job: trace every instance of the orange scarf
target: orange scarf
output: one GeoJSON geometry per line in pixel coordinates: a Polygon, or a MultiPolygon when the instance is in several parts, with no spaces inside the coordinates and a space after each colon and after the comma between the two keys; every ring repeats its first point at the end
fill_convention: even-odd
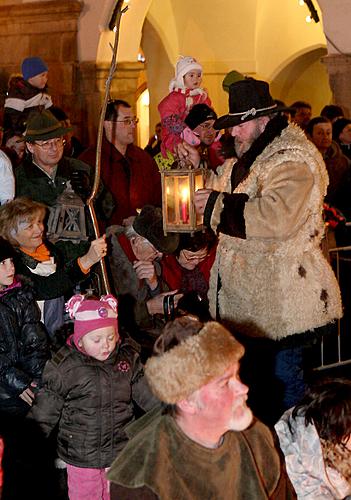
{"type": "Polygon", "coordinates": [[[31,252],[26,249],[20,246],[20,250],[24,253],[28,255],[36,260],[41,262],[48,261],[50,258],[50,252],[44,243],[43,243],[33,252],[31,252]]]}

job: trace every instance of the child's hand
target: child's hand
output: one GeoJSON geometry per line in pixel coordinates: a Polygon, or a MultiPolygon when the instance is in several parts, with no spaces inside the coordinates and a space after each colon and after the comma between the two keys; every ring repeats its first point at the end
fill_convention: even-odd
{"type": "Polygon", "coordinates": [[[200,161],[200,157],[199,153],[196,148],[188,144],[188,143],[184,141],[181,143],[177,144],[176,149],[176,155],[179,159],[180,160],[185,160],[191,163],[194,168],[198,168],[200,161]]]}

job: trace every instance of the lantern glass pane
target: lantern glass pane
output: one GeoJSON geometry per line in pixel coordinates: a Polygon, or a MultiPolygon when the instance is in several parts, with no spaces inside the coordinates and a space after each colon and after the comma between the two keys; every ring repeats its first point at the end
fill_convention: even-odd
{"type": "Polygon", "coordinates": [[[166,175],[165,180],[166,205],[167,223],[172,224],[174,224],[176,219],[175,212],[175,197],[174,195],[175,191],[174,184],[175,186],[175,181],[174,177],[167,176],[166,175]]]}
{"type": "MultiPolygon", "coordinates": [[[[195,192],[199,189],[203,189],[204,187],[204,181],[202,173],[198,173],[200,174],[195,174],[194,182],[195,188],[195,192]]],[[[199,214],[196,214],[196,225],[201,225],[203,222],[203,216],[199,214]]]]}
{"type": "Polygon", "coordinates": [[[181,224],[188,224],[190,216],[190,185],[188,176],[180,176],[178,179],[178,202],[179,220],[181,224]]]}

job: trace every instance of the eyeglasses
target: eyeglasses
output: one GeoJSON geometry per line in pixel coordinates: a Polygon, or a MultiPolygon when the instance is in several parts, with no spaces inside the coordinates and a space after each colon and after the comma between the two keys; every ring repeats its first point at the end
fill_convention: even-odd
{"type": "Polygon", "coordinates": [[[53,147],[60,148],[64,146],[66,141],[61,137],[60,138],[56,138],[45,141],[44,141],[40,143],[36,141],[33,143],[43,149],[44,151],[48,151],[49,150],[53,147]]]}
{"type": "Polygon", "coordinates": [[[139,118],[135,117],[131,118],[126,118],[122,120],[115,120],[111,122],[113,123],[122,123],[126,126],[135,125],[139,122],[139,118]]]}

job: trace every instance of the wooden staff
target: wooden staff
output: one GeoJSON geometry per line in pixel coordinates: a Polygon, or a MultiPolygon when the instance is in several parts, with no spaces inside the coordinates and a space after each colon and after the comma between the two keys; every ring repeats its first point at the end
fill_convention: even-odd
{"type": "MultiPolygon", "coordinates": [[[[124,1],[119,1],[115,9],[116,17],[114,31],[115,32],[114,45],[110,45],[112,50],[112,59],[109,74],[106,83],[105,93],[102,107],[100,115],[97,139],[95,170],[94,181],[92,191],[87,201],[87,204],[92,221],[96,238],[99,238],[100,235],[98,223],[94,207],[94,201],[96,197],[100,181],[101,161],[101,154],[103,133],[105,116],[108,100],[109,100],[111,83],[116,71],[117,61],[117,52],[121,18],[123,13],[124,13],[128,10],[128,6],[121,10],[124,1]]],[[[100,262],[102,277],[105,290],[105,293],[110,293],[110,287],[105,262],[102,258],[100,262]]]]}

